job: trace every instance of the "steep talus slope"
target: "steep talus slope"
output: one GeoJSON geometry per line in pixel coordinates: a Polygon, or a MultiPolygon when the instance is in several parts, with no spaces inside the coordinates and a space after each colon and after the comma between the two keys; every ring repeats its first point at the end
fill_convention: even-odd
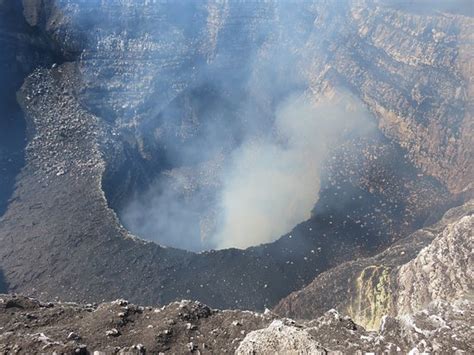
{"type": "Polygon", "coordinates": [[[278,314],[300,319],[312,319],[324,313],[328,306],[348,314],[357,322],[371,329],[378,329],[384,315],[401,316],[419,311],[433,301],[445,301],[450,302],[457,299],[471,299],[473,290],[472,277],[474,202],[470,201],[462,206],[448,211],[440,222],[430,227],[422,229],[407,238],[396,243],[381,254],[371,258],[355,260],[341,265],[320,275],[307,287],[286,297],[274,309],[278,314]]]}
{"type": "MultiPolygon", "coordinates": [[[[12,288],[18,287],[22,283],[32,291],[36,289],[49,294],[68,292],[77,280],[83,279],[81,285],[86,285],[80,293],[84,295],[90,293],[90,288],[104,287],[118,270],[110,259],[106,263],[97,246],[113,238],[121,244],[108,244],[108,252],[118,260],[136,247],[137,242],[124,238],[128,235],[119,225],[113,212],[108,210],[106,201],[100,187],[104,165],[98,146],[97,136],[101,136],[101,128],[95,117],[80,109],[73,97],[66,94],[73,81],[62,80],[68,73],[66,65],[64,71],[57,69],[54,77],[40,70],[33,73],[27,81],[32,89],[22,93],[22,105],[28,112],[28,126],[31,137],[26,152],[26,165],[19,178],[20,182],[9,209],[2,219],[2,242],[5,246],[2,250],[5,271],[9,269],[15,273],[8,277],[12,288]],[[32,260],[36,260],[34,267],[28,267],[32,260]],[[10,262],[17,266],[11,269],[7,266],[10,262]],[[27,221],[22,221],[25,214],[29,215],[27,221]],[[125,236],[121,240],[115,236],[125,236]],[[23,196],[29,196],[25,202],[23,196]]],[[[158,245],[144,250],[149,254],[140,256],[146,266],[147,258],[153,257],[158,245]]],[[[117,285],[109,286],[111,291],[118,292],[117,285]]],[[[124,278],[134,279],[132,274],[122,274],[124,278]]]]}
{"type": "MultiPolygon", "coordinates": [[[[178,21],[172,9],[161,3],[155,7],[150,2],[24,1],[24,17],[33,28],[47,38],[57,56],[71,61],[48,69],[39,69],[27,78],[18,96],[30,127],[25,167],[17,177],[17,186],[7,212],[0,221],[0,266],[11,291],[64,300],[97,301],[125,297],[140,303],[164,303],[184,297],[201,300],[213,307],[264,308],[309,283],[319,273],[348,260],[374,253],[436,218],[443,209],[463,199],[456,194],[467,189],[472,176],[472,139],[471,74],[468,70],[470,18],[448,15],[417,16],[367,3],[362,10],[350,2],[341,2],[341,10],[324,1],[302,7],[295,30],[300,41],[292,44],[285,7],[276,3],[242,3],[198,2],[179,9],[194,14],[191,28],[178,21]],[[154,134],[164,130],[180,144],[192,144],[205,120],[193,117],[197,107],[191,106],[196,92],[214,78],[229,73],[217,93],[218,99],[229,99],[228,84],[238,79],[241,85],[258,80],[267,58],[277,53],[281,46],[298,56],[291,70],[291,88],[307,84],[315,98],[333,95],[338,85],[351,90],[377,115],[382,134],[345,142],[328,160],[318,203],[312,217],[276,242],[242,251],[235,249],[194,254],[135,239],[121,225],[113,210],[128,193],[151,181],[156,173],[167,169],[162,143],[154,134]],[[168,110],[174,114],[177,106],[181,119],[162,128],[159,115],[168,110]],[[144,23],[143,29],[129,28],[132,23],[144,23]],[[269,25],[278,30],[264,31],[269,25]],[[96,10],[101,16],[91,16],[96,10]]],[[[430,239],[422,232],[393,247],[404,248],[406,254],[393,257],[395,266],[408,262],[430,239]]],[[[281,94],[266,96],[264,79],[249,95],[264,102],[267,113],[281,94]]],[[[383,268],[367,268],[362,279],[385,281],[389,272],[383,268]]],[[[388,301],[384,294],[375,301],[383,304],[365,318],[380,313],[388,301]]],[[[346,289],[337,287],[331,297],[335,300],[344,299],[346,289]]],[[[361,270],[370,266],[361,259],[355,262],[361,270]]],[[[360,290],[358,298],[373,297],[360,290]]],[[[287,80],[277,76],[270,72],[271,80],[287,80]]]]}

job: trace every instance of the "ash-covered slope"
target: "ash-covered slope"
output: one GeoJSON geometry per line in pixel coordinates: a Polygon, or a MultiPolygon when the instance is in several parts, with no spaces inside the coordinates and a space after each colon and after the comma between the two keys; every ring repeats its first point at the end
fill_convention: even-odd
{"type": "MultiPolygon", "coordinates": [[[[293,18],[282,3],[216,3],[208,1],[183,5],[182,13],[192,13],[191,29],[176,19],[173,7],[149,2],[40,1],[26,0],[23,13],[15,12],[45,39],[59,60],[52,68],[39,68],[27,77],[18,95],[29,129],[24,168],[18,176],[15,191],[0,224],[0,266],[10,290],[64,300],[99,301],[125,297],[136,303],[164,303],[185,297],[200,300],[214,307],[263,309],[310,282],[319,273],[342,262],[371,254],[434,220],[447,208],[469,194],[472,177],[472,74],[469,70],[471,18],[449,14],[418,15],[368,2],[352,2],[304,4],[293,18]],[[236,92],[264,103],[260,115],[267,118],[280,97],[297,88],[316,98],[333,96],[341,86],[362,100],[375,115],[380,131],[367,137],[351,137],[331,153],[322,172],[321,192],[312,217],[276,242],[243,250],[232,249],[195,254],[139,240],[122,226],[116,213],[135,190],[144,190],[158,174],[182,172],[184,167],[167,162],[170,138],[175,138],[176,146],[199,147],[202,127],[216,122],[197,115],[209,96],[219,102],[230,98],[230,82],[238,81],[236,92]],[[260,74],[269,67],[267,59],[281,49],[296,56],[284,75],[266,74],[273,80],[284,82],[291,76],[291,85],[277,85],[282,91],[268,91],[260,74]],[[226,79],[215,90],[202,90],[215,78],[226,79]],[[257,83],[252,92],[245,92],[248,81],[257,83]],[[144,24],[139,30],[130,24],[144,24]]],[[[239,139],[227,131],[215,147],[225,151],[239,139]]],[[[186,168],[196,177],[208,161],[192,161],[186,168]]],[[[212,179],[196,183],[201,187],[214,184],[212,179]]],[[[232,104],[222,112],[235,112],[232,104]]],[[[9,26],[12,33],[22,32],[9,26]]],[[[238,120],[241,115],[226,116],[238,120]]]]}

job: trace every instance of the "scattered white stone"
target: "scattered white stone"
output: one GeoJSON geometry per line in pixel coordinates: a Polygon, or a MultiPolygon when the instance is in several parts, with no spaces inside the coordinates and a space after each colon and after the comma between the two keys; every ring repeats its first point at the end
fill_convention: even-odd
{"type": "Polygon", "coordinates": [[[187,346],[188,351],[192,351],[191,352],[195,350],[197,347],[193,342],[189,342],[187,345],[187,346]]]}
{"type": "Polygon", "coordinates": [[[77,334],[73,332],[70,332],[67,337],[67,340],[76,340],[80,339],[80,336],[77,334]]]}
{"type": "Polygon", "coordinates": [[[119,329],[118,331],[116,328],[112,328],[112,329],[106,331],[106,335],[112,337],[116,337],[120,335],[119,329]]]}
{"type": "Polygon", "coordinates": [[[240,344],[235,353],[239,355],[256,354],[322,354],[326,353],[324,349],[306,330],[293,326],[286,325],[280,320],[275,320],[266,328],[254,331],[248,333],[240,344]]]}
{"type": "Polygon", "coordinates": [[[111,302],[112,304],[113,305],[126,306],[130,303],[127,300],[123,299],[118,299],[116,300],[111,302]]]}
{"type": "Polygon", "coordinates": [[[193,330],[197,329],[197,326],[192,324],[193,323],[187,323],[186,326],[187,330],[193,330]]]}

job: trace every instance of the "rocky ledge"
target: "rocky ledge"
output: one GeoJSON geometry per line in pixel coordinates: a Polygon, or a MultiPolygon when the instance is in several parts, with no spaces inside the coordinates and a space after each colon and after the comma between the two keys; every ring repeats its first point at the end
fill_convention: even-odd
{"type": "Polygon", "coordinates": [[[137,306],[121,300],[101,304],[43,303],[35,299],[17,295],[0,295],[0,353],[62,353],[81,354],[114,353],[118,354],[199,353],[271,354],[275,353],[324,354],[333,351],[356,352],[354,351],[396,353],[409,351],[459,353],[472,351],[474,309],[472,301],[436,302],[421,311],[401,317],[384,317],[380,328],[376,331],[369,331],[332,309],[313,321],[296,322],[287,318],[279,318],[271,312],[259,313],[244,311],[214,310],[198,302],[187,301],[175,302],[161,308],[137,306]]]}

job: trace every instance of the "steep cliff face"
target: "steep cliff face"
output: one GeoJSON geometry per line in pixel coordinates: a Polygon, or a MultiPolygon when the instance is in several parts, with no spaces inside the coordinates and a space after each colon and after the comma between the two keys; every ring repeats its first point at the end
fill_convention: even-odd
{"type": "Polygon", "coordinates": [[[472,177],[472,67],[472,18],[450,14],[418,14],[401,11],[381,3],[344,1],[335,5],[330,2],[301,5],[298,10],[288,11],[284,3],[226,3],[202,2],[198,4],[181,4],[177,7],[145,1],[138,2],[101,3],[61,0],[51,5],[33,6],[34,1],[27,1],[26,18],[34,25],[42,25],[64,53],[81,53],[80,65],[83,84],[80,96],[82,102],[105,120],[117,119],[121,125],[132,126],[139,141],[146,140],[138,127],[156,128],[157,121],[154,116],[189,88],[226,72],[226,77],[241,81],[253,75],[249,70],[265,69],[266,56],[275,54],[277,49],[295,57],[288,64],[302,66],[296,70],[285,68],[300,78],[300,84],[308,84],[316,97],[327,86],[344,85],[355,91],[378,117],[378,124],[383,133],[406,149],[412,162],[426,173],[439,179],[455,194],[468,190],[472,177]],[[142,23],[138,28],[130,23],[142,23]],[[177,20],[177,11],[183,15],[177,20]]]}
{"type": "MultiPolygon", "coordinates": [[[[471,18],[446,14],[416,15],[369,2],[329,2],[306,3],[295,11],[283,2],[190,2],[174,5],[151,1],[24,1],[23,15],[26,27],[46,41],[59,65],[36,70],[25,81],[18,96],[30,130],[25,166],[18,176],[14,197],[0,223],[0,265],[11,290],[65,299],[90,301],[126,297],[137,302],[165,303],[185,295],[217,307],[264,308],[310,282],[319,273],[342,262],[372,253],[411,233],[425,223],[433,222],[446,207],[459,202],[457,194],[465,190],[467,196],[472,175],[472,73],[469,68],[471,18]],[[125,200],[163,174],[187,183],[183,176],[200,176],[187,185],[191,193],[218,183],[209,166],[214,161],[186,155],[187,163],[174,164],[167,159],[176,146],[187,146],[191,152],[202,148],[204,127],[215,124],[240,128],[244,123],[245,109],[234,103],[259,101],[260,129],[272,129],[275,107],[281,98],[294,91],[304,91],[315,100],[333,95],[342,86],[364,101],[377,118],[380,133],[347,140],[331,153],[322,176],[320,197],[311,218],[274,243],[244,250],[228,250],[195,254],[135,239],[122,225],[111,207],[119,211],[125,200]],[[202,114],[210,104],[219,106],[219,116],[202,114]],[[272,57],[284,71],[269,66],[272,57]]],[[[356,310],[350,314],[374,325],[392,301],[385,290],[394,279],[392,267],[404,264],[433,239],[431,233],[424,230],[390,250],[393,264],[374,267],[359,259],[350,273],[357,279],[352,309],[367,301],[376,308],[365,315],[356,310]],[[404,255],[391,254],[402,247],[404,255]]],[[[210,150],[225,161],[241,137],[233,130],[225,130],[210,150]]],[[[334,276],[347,277],[346,265],[320,277],[338,287],[331,297],[344,303],[345,291],[334,276]]],[[[317,311],[327,304],[321,298],[317,311]]]]}
{"type": "Polygon", "coordinates": [[[396,283],[398,292],[396,303],[397,312],[401,314],[408,313],[418,310],[433,300],[449,300],[471,296],[473,289],[474,272],[473,263],[474,219],[472,215],[468,215],[453,223],[448,225],[438,237],[427,247],[420,252],[415,259],[402,266],[398,272],[396,283]]]}
{"type": "Polygon", "coordinates": [[[22,15],[22,10],[20,2],[4,1],[0,3],[0,44],[2,51],[0,58],[0,75],[2,79],[2,85],[0,85],[0,110],[2,114],[0,121],[0,215],[4,213],[8,204],[8,200],[13,193],[15,178],[24,163],[23,156],[23,150],[26,144],[25,129],[25,123],[22,112],[16,100],[16,92],[20,87],[24,79],[35,67],[45,65],[53,60],[54,54],[46,38],[38,31],[29,27],[22,15]]]}
{"type": "Polygon", "coordinates": [[[451,302],[455,300],[470,299],[473,291],[472,276],[473,209],[474,205],[472,201],[460,207],[448,211],[439,223],[419,231],[389,248],[384,252],[372,258],[358,260],[347,263],[320,275],[308,286],[302,290],[292,294],[283,300],[276,306],[275,311],[279,314],[297,318],[312,319],[324,313],[327,307],[333,307],[348,314],[358,323],[370,329],[378,329],[386,315],[403,317],[419,311],[435,301],[451,302]]]}
{"type": "MultiPolygon", "coordinates": [[[[332,16],[323,9],[315,24],[318,29],[314,36],[326,39],[336,26],[341,30],[326,45],[325,58],[316,57],[311,68],[310,77],[314,90],[319,91],[320,87],[332,82],[341,80],[356,91],[378,117],[379,127],[386,136],[396,141],[407,150],[412,162],[428,174],[434,176],[446,184],[452,192],[457,193],[471,189],[472,175],[472,73],[472,44],[473,18],[446,14],[421,15],[408,13],[382,6],[371,6],[364,2],[355,2],[347,5],[344,16],[332,16]]],[[[311,44],[318,43],[316,38],[311,44]]]]}

